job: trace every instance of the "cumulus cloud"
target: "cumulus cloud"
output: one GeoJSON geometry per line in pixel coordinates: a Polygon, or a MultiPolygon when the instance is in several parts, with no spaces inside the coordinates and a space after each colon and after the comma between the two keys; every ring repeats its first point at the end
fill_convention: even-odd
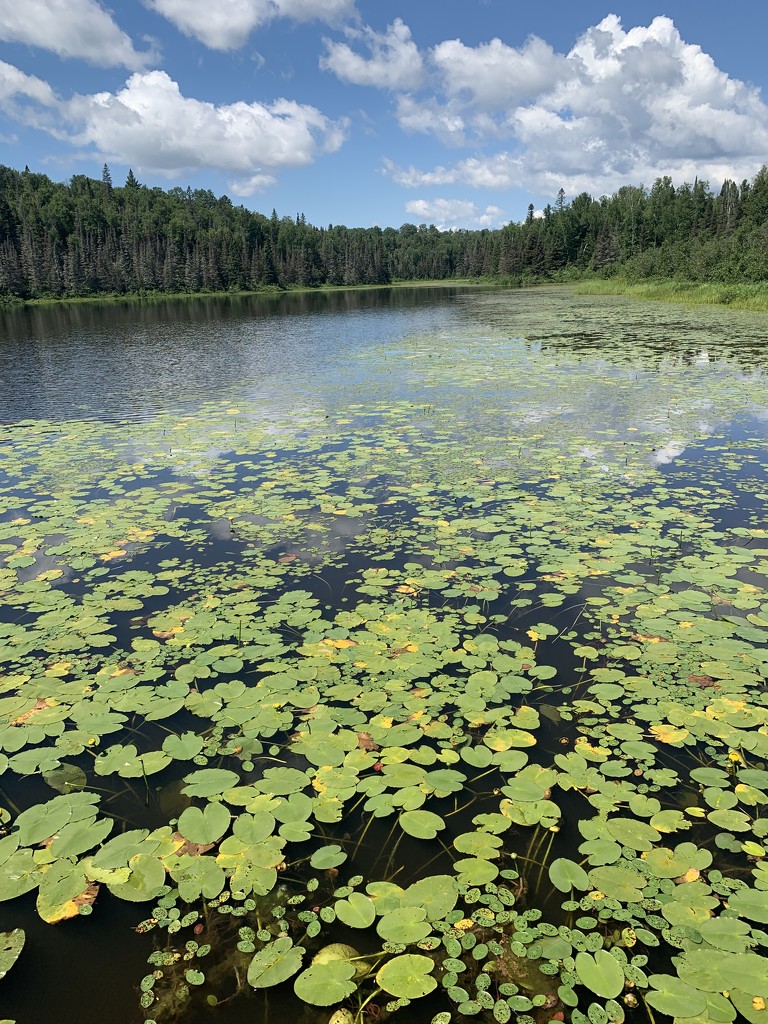
{"type": "Polygon", "coordinates": [[[484,210],[480,210],[472,201],[438,198],[431,200],[418,199],[410,201],[405,204],[406,213],[415,217],[421,222],[434,223],[438,229],[490,227],[500,226],[504,219],[504,211],[493,205],[486,206],[484,210]]]}
{"type": "Polygon", "coordinates": [[[555,53],[551,46],[537,37],[530,37],[522,48],[510,47],[497,38],[476,47],[468,47],[457,39],[442,42],[431,51],[431,59],[442,79],[445,91],[449,96],[461,98],[474,108],[489,111],[497,111],[511,104],[516,105],[552,88],[559,83],[569,79],[571,71],[566,58],[555,53]]]}
{"type": "Polygon", "coordinates": [[[423,59],[412,38],[410,30],[400,18],[396,18],[383,35],[368,28],[346,30],[349,37],[362,41],[370,52],[368,57],[361,56],[347,44],[326,40],[326,55],[319,60],[321,68],[332,72],[342,80],[350,83],[389,89],[405,90],[418,88],[423,78],[423,59]]]}
{"type": "Polygon", "coordinates": [[[20,100],[31,100],[45,107],[54,106],[57,102],[56,96],[48,83],[34,76],[28,75],[12,65],[0,60],[0,100],[4,105],[16,103],[20,100]]]}
{"type": "Polygon", "coordinates": [[[388,159],[384,161],[385,172],[399,184],[410,188],[462,183],[474,187],[497,189],[507,189],[519,184],[519,179],[522,173],[522,162],[508,153],[500,153],[488,158],[476,157],[469,158],[448,167],[439,166],[430,171],[423,172],[414,167],[401,168],[388,159]]]}
{"type": "Polygon", "coordinates": [[[354,0],[218,0],[214,4],[208,0],[144,0],[147,7],[169,20],[183,33],[198,40],[210,48],[225,51],[239,48],[246,43],[253,30],[278,17],[284,17],[299,21],[319,20],[328,23],[335,23],[355,16],[354,0]]]}
{"type": "Polygon", "coordinates": [[[32,123],[76,145],[91,147],[105,159],[164,174],[169,177],[200,168],[213,168],[237,175],[233,190],[244,196],[275,182],[274,172],[287,167],[307,166],[320,155],[340,148],[346,136],[346,121],[331,121],[315,107],[280,98],[269,104],[238,102],[219,106],[182,95],[178,84],[162,71],[134,73],[120,91],[75,96],[69,100],[58,99],[47,84],[0,62],[0,97],[17,117],[32,123]]]}
{"type": "Polygon", "coordinates": [[[456,146],[461,146],[465,144],[467,136],[465,120],[460,110],[452,103],[442,104],[433,98],[420,102],[409,93],[397,97],[397,118],[400,125],[406,131],[432,134],[445,144],[456,146]]]}
{"type": "Polygon", "coordinates": [[[141,53],[136,51],[130,38],[95,0],[23,0],[0,0],[0,40],[24,44],[49,50],[65,58],[81,58],[100,66],[122,66],[132,69],[138,69],[152,62],[155,56],[153,52],[141,53]]]}
{"type": "Polygon", "coordinates": [[[685,42],[669,17],[655,17],[649,25],[624,29],[618,16],[610,15],[585,31],[567,54],[557,54],[546,42],[532,37],[519,49],[495,39],[472,48],[455,39],[441,42],[427,54],[425,66],[431,75],[433,92],[423,96],[404,88],[397,102],[397,117],[404,130],[430,134],[444,142],[490,150],[492,144],[507,141],[498,151],[430,169],[387,167],[387,173],[405,186],[460,184],[500,189],[523,186],[553,196],[561,186],[569,193],[608,193],[629,182],[650,184],[657,176],[668,175],[678,182],[702,177],[717,183],[727,177],[739,179],[753,175],[768,152],[768,108],[756,89],[723,73],[699,46],[685,42]]]}

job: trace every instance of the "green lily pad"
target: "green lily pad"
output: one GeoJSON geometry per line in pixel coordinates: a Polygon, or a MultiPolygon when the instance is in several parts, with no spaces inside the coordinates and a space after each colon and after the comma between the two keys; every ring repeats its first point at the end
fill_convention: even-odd
{"type": "Polygon", "coordinates": [[[575,960],[575,969],[580,982],[596,994],[608,999],[614,998],[620,994],[624,987],[624,974],[621,966],[615,958],[606,950],[598,949],[593,955],[584,951],[577,953],[575,960]]]}
{"type": "Polygon", "coordinates": [[[768,1020],[768,1010],[766,1007],[766,1001],[764,997],[755,997],[745,992],[735,990],[729,993],[731,1001],[740,1014],[751,1024],[765,1024],[768,1020]]]}
{"type": "Polygon", "coordinates": [[[711,945],[718,949],[736,953],[743,953],[752,943],[750,936],[751,930],[749,925],[738,919],[719,917],[713,917],[701,922],[698,926],[701,936],[711,945]]]}
{"type": "Polygon", "coordinates": [[[208,804],[202,809],[195,807],[189,807],[182,812],[178,822],[178,831],[186,839],[193,843],[201,845],[207,845],[217,842],[226,831],[231,821],[231,815],[228,809],[221,803],[213,802],[208,804]]]}
{"type": "Polygon", "coordinates": [[[648,980],[653,987],[645,993],[645,998],[654,1009],[674,1017],[693,1017],[705,1010],[707,1006],[707,999],[705,994],[686,984],[676,977],[669,975],[651,975],[648,980]]]}
{"type": "Polygon", "coordinates": [[[581,866],[566,858],[557,858],[550,865],[548,871],[550,879],[553,885],[562,892],[569,892],[573,889],[584,891],[589,888],[589,878],[586,872],[581,866]]]}
{"type": "Polygon", "coordinates": [[[367,896],[353,891],[346,899],[337,900],[335,904],[336,915],[344,924],[354,928],[367,928],[375,921],[376,913],[373,901],[367,896]]]}
{"type": "Polygon", "coordinates": [[[445,828],[445,823],[440,816],[432,812],[424,810],[413,810],[402,813],[399,817],[399,823],[405,832],[412,836],[422,839],[432,839],[445,828]]]}
{"type": "Polygon", "coordinates": [[[196,771],[185,777],[185,785],[182,792],[191,797],[208,797],[220,795],[238,784],[239,778],[235,772],[226,769],[214,768],[209,768],[196,771]]]}
{"type": "Polygon", "coordinates": [[[121,882],[108,883],[108,887],[112,893],[120,898],[134,902],[144,902],[157,898],[165,884],[165,868],[160,860],[148,854],[139,853],[130,858],[128,865],[131,873],[127,881],[121,882]]]}
{"type": "Polygon", "coordinates": [[[0,932],[0,981],[5,976],[15,963],[22,951],[25,940],[25,931],[19,927],[10,931],[0,932]]]}
{"type": "Polygon", "coordinates": [[[638,820],[629,818],[610,818],[606,824],[607,831],[614,840],[634,850],[641,851],[650,851],[660,838],[660,833],[650,825],[638,820]]]}
{"type": "Polygon", "coordinates": [[[385,913],[380,919],[377,926],[377,933],[386,941],[392,941],[404,943],[412,943],[421,941],[431,933],[432,929],[431,923],[427,919],[427,912],[423,907],[407,906],[385,913]]]}
{"type": "Polygon", "coordinates": [[[768,924],[768,890],[748,889],[739,890],[729,897],[729,907],[741,917],[745,917],[750,920],[764,924],[768,924]]]}
{"type": "Polygon", "coordinates": [[[437,986],[437,982],[431,973],[435,965],[431,958],[417,954],[404,954],[395,957],[380,968],[376,976],[376,982],[385,991],[399,998],[413,999],[422,997],[433,991],[437,986]]]}
{"type": "Polygon", "coordinates": [[[248,983],[254,988],[268,988],[286,981],[300,970],[304,951],[303,947],[295,946],[289,936],[282,936],[269,943],[254,956],[249,965],[247,973],[248,983]]]}
{"type": "Polygon", "coordinates": [[[347,859],[347,855],[339,845],[335,844],[330,844],[316,850],[312,855],[310,859],[311,866],[318,869],[327,869],[337,867],[347,859]]]}
{"type": "Polygon", "coordinates": [[[440,921],[453,911],[458,901],[459,895],[459,887],[455,878],[449,875],[431,875],[414,883],[401,893],[400,902],[402,906],[414,906],[423,908],[429,921],[440,921]]]}
{"type": "Polygon", "coordinates": [[[357,987],[355,965],[346,960],[336,959],[314,964],[300,974],[294,982],[294,990],[297,996],[305,1002],[315,1006],[330,1006],[340,1002],[352,994],[357,987]]]}
{"type": "Polygon", "coordinates": [[[645,883],[644,878],[635,871],[617,866],[610,865],[592,869],[589,873],[590,884],[597,890],[604,892],[609,897],[624,902],[640,902],[643,897],[642,889],[645,883]]]}

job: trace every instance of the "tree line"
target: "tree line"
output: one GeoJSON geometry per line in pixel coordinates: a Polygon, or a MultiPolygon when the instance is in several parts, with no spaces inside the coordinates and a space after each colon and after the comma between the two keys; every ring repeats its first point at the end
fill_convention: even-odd
{"type": "Polygon", "coordinates": [[[164,292],[241,291],[273,286],[387,284],[395,280],[502,278],[509,283],[619,274],[626,278],[674,277],[692,281],[768,281],[768,168],[763,167],[751,181],[726,181],[717,193],[704,180],[675,187],[669,177],[658,178],[651,188],[625,186],[612,196],[595,199],[585,192],[568,201],[563,189],[538,216],[531,205],[524,221],[496,229],[440,231],[433,225],[404,224],[398,228],[314,227],[300,214],[294,218],[253,212],[207,190],[147,188],[130,171],[123,186],[114,186],[106,164],[100,180],[77,174],[67,183],[55,183],[45,175],[0,166],[0,296],[26,298],[164,292]]]}

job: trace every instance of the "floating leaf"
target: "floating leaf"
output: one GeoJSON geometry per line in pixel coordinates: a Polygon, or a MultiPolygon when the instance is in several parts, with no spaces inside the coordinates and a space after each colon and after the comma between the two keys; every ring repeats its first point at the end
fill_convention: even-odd
{"type": "Polygon", "coordinates": [[[338,900],[335,904],[336,915],[344,924],[354,928],[367,928],[374,922],[376,914],[373,902],[370,898],[360,893],[352,892],[347,899],[338,900]]]}
{"type": "Polygon", "coordinates": [[[353,993],[357,986],[355,979],[355,966],[342,958],[328,961],[314,964],[300,974],[294,982],[294,991],[301,1000],[316,1006],[330,1006],[343,1000],[353,993]]]}
{"type": "Polygon", "coordinates": [[[618,961],[606,950],[598,949],[593,955],[586,952],[578,952],[575,959],[575,969],[580,981],[595,994],[609,999],[618,996],[624,987],[624,973],[618,961]]]}
{"type": "Polygon", "coordinates": [[[400,826],[410,835],[422,839],[433,839],[437,833],[445,828],[445,823],[440,816],[429,811],[421,810],[413,810],[402,813],[399,817],[400,826]]]}
{"type": "Polygon", "coordinates": [[[589,878],[585,870],[574,862],[565,858],[558,858],[551,863],[548,871],[550,879],[553,885],[562,892],[569,892],[574,888],[583,891],[589,888],[589,878]]]}
{"type": "Polygon", "coordinates": [[[201,845],[208,845],[216,842],[226,831],[231,820],[231,815],[229,811],[222,803],[209,803],[202,809],[195,807],[189,807],[182,812],[178,822],[178,830],[182,836],[193,843],[201,845]]]}
{"type": "Polygon", "coordinates": [[[432,930],[431,924],[427,920],[426,910],[421,907],[407,906],[385,913],[380,919],[377,926],[377,933],[386,941],[409,943],[417,942],[425,938],[432,930]]]}
{"type": "Polygon", "coordinates": [[[0,980],[2,980],[17,960],[23,948],[25,940],[25,933],[22,928],[17,928],[10,931],[0,932],[0,980]]]}
{"type": "Polygon", "coordinates": [[[327,869],[337,867],[347,859],[347,855],[338,844],[330,844],[316,850],[312,855],[310,859],[311,866],[318,869],[327,869]]]}
{"type": "Polygon", "coordinates": [[[182,792],[193,797],[209,797],[219,795],[237,785],[239,778],[235,772],[226,769],[214,768],[201,769],[186,776],[184,780],[186,784],[182,792]]]}
{"type": "Polygon", "coordinates": [[[707,1000],[705,994],[686,984],[676,977],[669,975],[651,975],[648,980],[653,987],[645,993],[645,998],[650,1005],[661,1012],[674,1017],[693,1017],[704,1011],[707,1005],[707,1000]]]}
{"type": "Polygon", "coordinates": [[[456,879],[449,875],[431,875],[414,883],[405,890],[400,897],[401,906],[414,906],[423,908],[429,921],[440,921],[453,911],[458,901],[459,895],[459,889],[456,879]]]}
{"type": "Polygon", "coordinates": [[[267,988],[281,983],[294,975],[301,967],[304,950],[301,946],[294,946],[292,938],[286,936],[282,936],[269,943],[254,956],[249,965],[247,973],[248,983],[254,988],[267,988]]]}
{"type": "Polygon", "coordinates": [[[391,959],[378,970],[376,977],[377,984],[388,993],[397,997],[410,999],[419,998],[433,991],[437,986],[437,981],[430,975],[435,965],[431,958],[417,954],[404,954],[391,959]]]}

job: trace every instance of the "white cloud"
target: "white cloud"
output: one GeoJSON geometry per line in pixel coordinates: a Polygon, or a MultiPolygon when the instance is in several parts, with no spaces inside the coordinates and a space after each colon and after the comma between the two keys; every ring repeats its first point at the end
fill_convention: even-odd
{"type": "Polygon", "coordinates": [[[561,186],[571,195],[587,190],[593,194],[611,193],[627,182],[651,184],[658,176],[669,175],[678,183],[698,176],[719,184],[725,177],[740,179],[754,175],[768,153],[768,108],[754,88],[725,74],[699,46],[685,42],[669,17],[655,17],[649,25],[624,30],[618,17],[612,14],[585,31],[568,54],[558,55],[545,42],[532,37],[518,50],[496,39],[472,48],[455,39],[439,43],[428,57],[437,91],[424,97],[409,93],[398,98],[397,114],[403,129],[432,134],[442,142],[488,146],[495,140],[507,139],[507,148],[431,169],[387,167],[387,173],[405,186],[460,184],[499,189],[522,187],[554,196],[561,186]]]}
{"type": "Polygon", "coordinates": [[[418,199],[410,201],[405,204],[406,213],[416,217],[421,222],[434,223],[441,231],[453,228],[470,228],[499,226],[504,220],[504,211],[496,206],[490,205],[481,210],[471,201],[438,198],[431,200],[418,199]]]}
{"type": "Polygon", "coordinates": [[[137,53],[128,34],[122,31],[109,14],[94,0],[0,0],[0,40],[21,43],[49,50],[64,58],[81,58],[100,66],[123,66],[133,70],[143,67],[154,60],[154,53],[137,53]]]}
{"type": "Polygon", "coordinates": [[[355,16],[354,0],[214,0],[143,0],[147,6],[170,21],[183,33],[197,39],[210,48],[221,50],[237,49],[245,44],[254,29],[278,17],[284,17],[299,21],[318,20],[333,24],[355,16]]]}
{"type": "Polygon", "coordinates": [[[238,181],[237,180],[230,183],[230,190],[236,195],[242,197],[246,197],[262,191],[277,183],[277,179],[272,175],[262,173],[258,173],[245,179],[238,181]]]}
{"type": "Polygon", "coordinates": [[[431,98],[426,101],[418,101],[410,93],[397,97],[397,118],[400,125],[405,131],[427,133],[433,134],[442,142],[449,145],[464,145],[466,140],[466,123],[460,111],[451,103],[443,105],[431,98]]]}
{"type": "Polygon", "coordinates": [[[12,104],[20,98],[28,99],[47,107],[55,106],[58,101],[49,84],[34,76],[28,75],[14,66],[0,60],[0,101],[4,104],[12,104]]]}
{"type": "Polygon", "coordinates": [[[346,137],[346,121],[331,121],[315,107],[280,98],[269,104],[238,102],[219,106],[182,95],[177,83],[161,70],[133,74],[121,90],[59,99],[47,84],[0,62],[0,97],[13,115],[75,145],[93,147],[105,160],[132,165],[136,170],[155,171],[171,177],[200,168],[215,168],[238,176],[232,190],[244,196],[275,182],[273,172],[284,168],[310,165],[322,153],[338,150],[346,137]]]}
{"type": "Polygon", "coordinates": [[[566,58],[555,53],[549,44],[536,37],[530,37],[521,49],[510,47],[497,38],[473,48],[465,45],[457,39],[442,42],[431,51],[431,59],[442,77],[444,89],[449,96],[462,98],[472,106],[482,110],[497,111],[509,105],[526,101],[529,97],[551,89],[560,81],[570,77],[571,72],[566,58]]]}
{"type": "Polygon", "coordinates": [[[439,166],[430,171],[423,172],[413,167],[401,168],[389,160],[384,161],[385,172],[399,184],[410,188],[461,183],[475,187],[498,189],[506,189],[516,186],[522,173],[520,161],[507,153],[501,153],[487,158],[468,158],[450,167],[439,166]]]}
{"type": "Polygon", "coordinates": [[[320,68],[331,71],[342,80],[354,84],[401,90],[415,89],[420,85],[423,77],[423,60],[407,26],[400,18],[396,18],[383,35],[367,27],[361,30],[350,29],[346,32],[351,38],[363,40],[370,52],[370,57],[362,57],[348,45],[326,40],[327,53],[320,61],[320,68]]]}

